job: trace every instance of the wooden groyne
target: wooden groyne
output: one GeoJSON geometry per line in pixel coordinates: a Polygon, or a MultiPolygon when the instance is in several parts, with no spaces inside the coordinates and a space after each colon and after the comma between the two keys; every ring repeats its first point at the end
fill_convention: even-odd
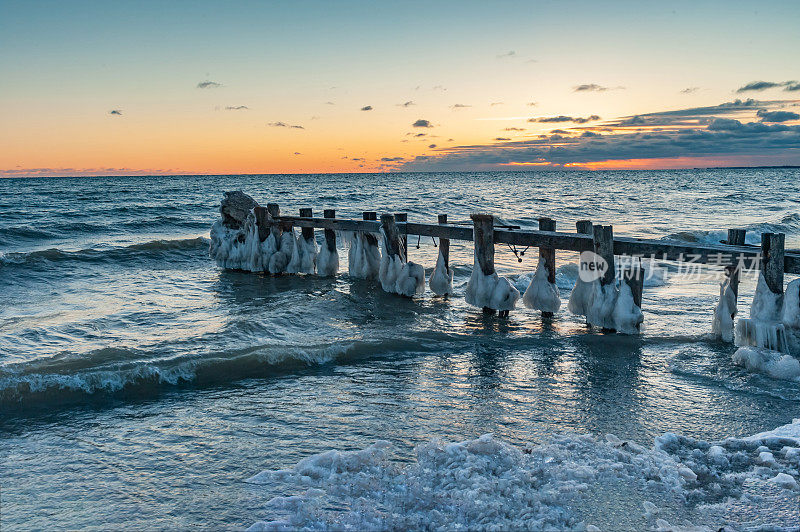
{"type": "MultiPolygon", "coordinates": [[[[282,234],[299,227],[302,240],[314,242],[314,229],[324,229],[324,245],[329,253],[336,253],[338,231],[362,236],[361,245],[374,249],[383,244],[383,255],[389,262],[396,261],[395,276],[406,265],[420,268],[409,261],[409,237],[431,237],[440,241],[440,260],[449,271],[451,241],[474,242],[474,270],[467,289],[467,301],[489,312],[498,310],[506,316],[521,294],[508,283],[503,284],[495,272],[494,253],[496,245],[508,245],[519,258],[518,248],[537,248],[539,252],[539,268],[543,268],[541,282],[555,287],[556,250],[581,253],[580,271],[596,269],[596,281],[587,292],[587,301],[576,305],[591,323],[606,328],[619,329],[609,317],[612,312],[619,313],[619,300],[629,298],[628,329],[637,330],[640,325],[644,275],[643,261],[674,261],[690,269],[705,265],[725,268],[723,291],[728,290],[734,301],[714,312],[731,315],[724,322],[735,318],[739,281],[743,271],[758,271],[769,291],[782,300],[784,291],[784,273],[800,275],[800,251],[785,249],[785,235],[781,233],[762,233],[760,246],[745,245],[745,229],[730,229],[726,240],[714,245],[628,237],[614,235],[612,225],[593,224],[588,220],[577,220],[574,232],[557,231],[555,220],[543,217],[538,220],[538,230],[498,224],[492,214],[480,213],[472,214],[469,221],[451,222],[446,214],[439,214],[435,223],[409,221],[406,213],[363,212],[362,219],[337,218],[334,209],[325,209],[323,217],[315,217],[311,208],[301,208],[298,216],[281,214],[279,205],[272,203],[263,208],[251,200],[250,214],[257,228],[258,239],[263,243],[269,237],[280,243],[282,234]],[[474,282],[480,285],[481,279],[490,281],[483,296],[470,293],[474,282]],[[592,318],[592,312],[602,314],[599,318],[592,318]]],[[[379,279],[387,291],[412,296],[421,294],[418,285],[416,293],[392,289],[393,278],[386,283],[382,266],[379,279]]],[[[525,299],[526,306],[540,309],[544,318],[553,318],[553,307],[535,302],[531,303],[525,299]]],[[[223,220],[229,228],[236,225],[227,213],[223,200],[223,220]]]]}

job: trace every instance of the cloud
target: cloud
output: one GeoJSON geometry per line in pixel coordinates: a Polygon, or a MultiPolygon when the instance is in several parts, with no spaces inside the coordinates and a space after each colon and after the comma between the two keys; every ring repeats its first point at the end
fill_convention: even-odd
{"type": "Polygon", "coordinates": [[[497,58],[501,59],[504,58],[512,58],[516,57],[516,52],[512,50],[505,53],[497,55],[497,58]]]}
{"type": "Polygon", "coordinates": [[[109,115],[123,116],[122,115],[122,111],[118,109],[114,109],[110,111],[109,110],[109,115]]]}
{"type": "Polygon", "coordinates": [[[370,105],[368,105],[361,108],[361,111],[369,111],[373,110],[373,107],[370,105]]]}
{"type": "Polygon", "coordinates": [[[538,102],[532,101],[533,102],[529,102],[525,105],[533,107],[534,106],[538,105],[538,102]]]}
{"type": "Polygon", "coordinates": [[[578,124],[583,124],[592,121],[600,120],[599,115],[592,115],[588,117],[576,117],[561,115],[560,116],[533,118],[529,119],[528,122],[549,123],[559,123],[570,122],[578,124]]]}
{"type": "MultiPolygon", "coordinates": [[[[662,126],[653,130],[635,131],[621,129],[600,135],[597,131],[585,130],[579,135],[569,135],[563,130],[553,130],[552,135],[494,144],[464,145],[438,149],[436,155],[421,156],[405,162],[399,169],[418,171],[442,171],[488,169],[506,169],[520,165],[530,165],[558,167],[569,165],[578,167],[604,161],[682,160],[691,163],[692,159],[720,161],[734,161],[738,164],[747,164],[750,160],[760,164],[800,164],[800,125],[742,121],[727,117],[702,114],[709,108],[696,108],[706,123],[692,127],[681,126],[662,126]]],[[[743,108],[754,114],[751,102],[727,102],[713,108],[725,110],[743,108]]],[[[638,115],[644,119],[661,113],[638,115]]],[[[679,115],[684,116],[690,110],[678,110],[679,115]]],[[[762,119],[766,113],[783,111],[763,111],[762,119]]]]}
{"type": "Polygon", "coordinates": [[[418,134],[413,134],[414,137],[423,137],[427,135],[427,133],[416,133],[418,134]]]}
{"type": "Polygon", "coordinates": [[[737,93],[741,93],[751,91],[761,91],[772,88],[778,87],[782,85],[782,83],[771,82],[763,81],[753,81],[741,87],[736,90],[737,93]]]}
{"type": "Polygon", "coordinates": [[[294,152],[294,155],[303,155],[299,152],[294,152]]]}
{"type": "Polygon", "coordinates": [[[415,102],[411,101],[406,101],[406,102],[398,104],[396,104],[397,106],[404,107],[408,107],[416,105],[415,102]]]}
{"type": "Polygon", "coordinates": [[[512,127],[508,127],[503,129],[505,130],[503,131],[523,131],[527,130],[524,128],[512,127]]]}
{"type": "Polygon", "coordinates": [[[574,91],[577,92],[595,91],[600,92],[609,90],[609,88],[593,83],[589,84],[584,84],[573,87],[574,91]]]}
{"type": "Polygon", "coordinates": [[[331,101],[328,101],[324,103],[327,105],[331,105],[331,106],[335,105],[335,103],[331,101]]]}
{"type": "Polygon", "coordinates": [[[762,122],[770,122],[774,123],[779,122],[783,122],[800,119],[800,114],[788,111],[767,111],[762,109],[757,112],[757,116],[762,118],[762,122]]]}
{"type": "Polygon", "coordinates": [[[217,82],[211,81],[205,81],[198,83],[196,87],[199,89],[204,89],[217,88],[222,87],[222,84],[217,82]]]}
{"type": "Polygon", "coordinates": [[[553,134],[565,135],[569,135],[569,132],[565,130],[561,129],[555,129],[550,131],[553,134]]]}
{"type": "Polygon", "coordinates": [[[380,159],[380,161],[385,162],[398,162],[406,160],[402,157],[397,156],[399,157],[384,157],[380,159]]]}
{"type": "Polygon", "coordinates": [[[279,122],[272,122],[268,123],[268,126],[273,127],[287,128],[294,129],[305,129],[303,126],[299,125],[291,125],[281,121],[277,121],[279,122]]]}
{"type": "Polygon", "coordinates": [[[493,140],[498,141],[509,141],[512,139],[505,137],[497,137],[493,140]]]}
{"type": "Polygon", "coordinates": [[[790,81],[792,82],[786,82],[785,84],[784,91],[800,91],[800,82],[790,81]]]}
{"type": "Polygon", "coordinates": [[[248,107],[244,105],[241,105],[237,106],[226,106],[225,109],[226,110],[230,111],[235,110],[249,110],[249,107],[248,107]]]}
{"type": "Polygon", "coordinates": [[[680,93],[685,94],[691,94],[699,90],[699,87],[689,87],[681,90],[680,93]]]}
{"type": "Polygon", "coordinates": [[[428,145],[428,148],[432,149],[437,147],[437,144],[432,144],[428,145]]]}
{"type": "Polygon", "coordinates": [[[430,122],[429,120],[423,119],[417,119],[412,125],[412,127],[419,128],[432,128],[433,126],[430,122]]]}
{"type": "Polygon", "coordinates": [[[505,103],[503,102],[491,102],[490,104],[490,108],[491,107],[502,105],[505,103]]]}
{"type": "Polygon", "coordinates": [[[464,104],[456,103],[458,104],[451,105],[450,108],[452,109],[456,109],[467,108],[472,107],[472,105],[464,104]]]}

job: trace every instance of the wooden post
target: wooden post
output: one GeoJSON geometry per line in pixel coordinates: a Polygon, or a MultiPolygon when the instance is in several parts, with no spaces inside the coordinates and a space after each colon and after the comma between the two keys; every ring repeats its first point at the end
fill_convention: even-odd
{"type": "MultiPolygon", "coordinates": [[[[377,237],[371,233],[365,232],[364,235],[366,242],[371,245],[377,246],[378,242],[377,237]]],[[[362,213],[363,220],[373,221],[377,220],[377,213],[373,211],[366,211],[362,213]]]]}
{"type": "Polygon", "coordinates": [[[594,253],[605,261],[607,268],[600,279],[601,285],[605,286],[614,283],[615,279],[615,267],[613,247],[613,229],[611,225],[606,226],[600,225],[593,225],[594,253]]]}
{"type": "Polygon", "coordinates": [[[386,251],[390,258],[396,256],[400,255],[401,247],[402,245],[398,229],[396,223],[396,216],[391,214],[382,214],[380,219],[384,234],[386,251]]]}
{"type": "MultiPolygon", "coordinates": [[[[308,241],[314,239],[314,228],[310,227],[301,227],[301,234],[304,240],[308,241]]],[[[313,217],[313,213],[311,208],[300,208],[299,213],[300,217],[311,218],[313,217]]]]}
{"type": "Polygon", "coordinates": [[[593,235],[593,226],[590,220],[580,220],[576,222],[576,227],[577,233],[582,234],[593,235]]]}
{"type": "MultiPolygon", "coordinates": [[[[408,254],[408,241],[407,232],[404,227],[402,234],[402,245],[403,255],[407,260],[408,254]]],[[[407,213],[395,213],[394,217],[396,222],[407,223],[407,213]]]]}
{"type": "MultiPolygon", "coordinates": [[[[334,229],[325,229],[324,232],[327,249],[332,253],[336,251],[336,235],[334,229]]],[[[323,214],[324,218],[335,218],[335,209],[325,209],[323,214]]]]}
{"type": "MultiPolygon", "coordinates": [[[[449,257],[450,239],[439,238],[439,246],[440,252],[443,258],[445,267],[449,269],[449,257]]],[[[440,225],[447,224],[447,214],[439,214],[438,217],[438,222],[440,225]]]]}
{"type": "MultiPolygon", "coordinates": [[[[494,231],[493,226],[494,220],[492,215],[484,214],[472,214],[471,218],[474,224],[474,238],[475,256],[477,265],[481,270],[484,275],[488,276],[495,273],[494,262],[494,231]]],[[[490,314],[494,314],[494,310],[484,306],[483,311],[490,314]]],[[[508,316],[508,311],[500,311],[500,317],[508,316]]]]}
{"type": "MultiPolygon", "coordinates": [[[[539,257],[544,260],[544,265],[548,274],[547,276],[548,282],[554,284],[556,276],[555,257],[555,249],[551,248],[539,247],[539,257]]],[[[542,217],[538,219],[538,226],[540,231],[556,231],[556,221],[548,217],[542,217]]],[[[554,313],[542,311],[542,317],[551,318],[554,313]]]]}
{"type": "Polygon", "coordinates": [[[270,232],[271,221],[271,217],[266,207],[258,206],[254,207],[254,211],[258,228],[259,239],[262,243],[267,238],[270,232]]]}
{"type": "MultiPolygon", "coordinates": [[[[276,223],[271,223],[271,232],[275,238],[276,246],[280,246],[280,239],[282,232],[282,228],[276,223]]],[[[267,210],[271,218],[276,218],[280,216],[280,212],[279,205],[274,203],[268,203],[267,210]]]]}
{"type": "Polygon", "coordinates": [[[630,288],[633,298],[635,304],[641,309],[642,305],[644,271],[638,258],[636,263],[632,263],[626,267],[622,273],[622,279],[630,288]]]}
{"type": "MultiPolygon", "coordinates": [[[[738,298],[740,274],[740,268],[736,267],[738,266],[736,258],[734,256],[733,264],[726,266],[725,269],[726,275],[729,279],[729,284],[735,296],[738,298]]],[[[745,243],[746,229],[728,229],[726,245],[744,245],[745,243]]]]}
{"type": "Polygon", "coordinates": [[[784,268],[784,256],[785,234],[781,233],[762,233],[762,237],[761,248],[762,246],[761,270],[767,285],[771,292],[775,294],[783,294],[784,268]]]}

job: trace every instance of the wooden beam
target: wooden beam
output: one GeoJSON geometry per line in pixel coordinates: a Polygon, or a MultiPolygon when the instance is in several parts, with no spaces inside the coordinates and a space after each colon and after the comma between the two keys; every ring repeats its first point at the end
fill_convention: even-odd
{"type": "Polygon", "coordinates": [[[614,244],[613,231],[612,225],[593,225],[594,253],[606,262],[606,268],[603,275],[600,279],[601,285],[608,285],[614,283],[615,279],[614,244]]]}
{"type": "Polygon", "coordinates": [[[256,223],[258,227],[259,240],[262,242],[267,238],[270,232],[270,227],[273,222],[272,218],[266,207],[257,206],[253,208],[256,219],[256,223]]]}
{"type": "Polygon", "coordinates": [[[402,244],[399,232],[396,223],[396,215],[388,214],[382,214],[380,219],[384,234],[385,246],[388,257],[401,256],[402,244]]]}
{"type": "MultiPolygon", "coordinates": [[[[740,276],[741,270],[737,261],[732,261],[731,264],[725,267],[726,276],[728,277],[730,286],[734,295],[738,298],[740,276]]],[[[745,244],[746,230],[744,229],[728,229],[726,244],[731,245],[738,245],[740,246],[745,244]]]]}
{"type": "Polygon", "coordinates": [[[407,213],[395,213],[394,217],[396,222],[403,225],[398,228],[398,232],[401,236],[402,245],[403,253],[403,257],[408,258],[408,239],[405,224],[407,221],[407,213]]]}
{"type": "MultiPolygon", "coordinates": [[[[369,245],[376,246],[378,245],[378,240],[376,236],[372,233],[366,232],[364,235],[366,241],[369,245]]],[[[365,211],[362,215],[363,219],[367,221],[373,221],[377,220],[377,213],[373,211],[365,211]]]]}
{"type": "Polygon", "coordinates": [[[267,203],[267,210],[273,222],[270,226],[270,230],[273,235],[275,239],[276,246],[280,244],[280,240],[282,232],[282,227],[280,222],[283,222],[283,220],[278,220],[280,217],[280,209],[278,204],[274,203],[267,203]]]}
{"type": "MultiPolygon", "coordinates": [[[[314,238],[314,227],[301,227],[301,234],[304,240],[308,241],[314,238]]],[[[313,218],[313,213],[311,208],[300,208],[299,211],[300,217],[307,218],[313,218]]]]}
{"type": "Polygon", "coordinates": [[[495,272],[494,263],[494,220],[492,215],[484,214],[471,214],[474,226],[474,244],[476,260],[484,275],[490,275],[495,272]]]}

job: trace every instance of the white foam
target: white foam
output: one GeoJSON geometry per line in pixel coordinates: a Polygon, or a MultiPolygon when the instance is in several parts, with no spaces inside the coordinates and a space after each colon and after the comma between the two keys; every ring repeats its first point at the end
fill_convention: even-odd
{"type": "Polygon", "coordinates": [[[526,307],[545,312],[556,313],[560,307],[561,302],[559,290],[556,284],[548,281],[548,271],[546,267],[544,258],[540,257],[536,270],[523,296],[523,303],[526,307]]]}
{"type": "Polygon", "coordinates": [[[742,366],[751,371],[764,373],[775,379],[800,381],[800,361],[792,356],[771,349],[747,346],[743,346],[736,350],[732,357],[732,362],[737,365],[742,366]]]}
{"type": "Polygon", "coordinates": [[[783,436],[789,433],[800,436],[800,418],[789,425],[745,439],[730,438],[713,443],[668,433],[658,437],[651,449],[609,435],[604,441],[591,436],[553,436],[545,443],[520,447],[502,442],[489,434],[457,444],[436,440],[417,446],[413,461],[399,462],[394,458],[391,444],[382,440],[360,451],[329,451],[305,458],[289,469],[265,471],[250,478],[248,482],[268,486],[290,486],[267,503],[267,519],[254,524],[250,530],[306,529],[311,530],[437,530],[578,529],[692,529],[690,519],[701,527],[729,525],[739,529],[740,522],[728,520],[726,508],[749,504],[776,526],[796,526],[797,514],[794,508],[769,507],[770,501],[749,498],[743,487],[750,482],[770,482],[787,500],[796,496],[800,465],[787,457],[800,450],[800,442],[783,436]],[[671,526],[667,518],[682,525],[671,526]]]}
{"type": "Polygon", "coordinates": [[[734,337],[734,318],[737,312],[737,297],[730,283],[730,278],[728,277],[720,284],[720,296],[719,301],[714,311],[714,317],[712,323],[712,334],[716,337],[728,342],[732,342],[734,337]]]}
{"type": "Polygon", "coordinates": [[[453,270],[445,265],[444,258],[440,250],[437,261],[429,280],[429,284],[431,291],[440,296],[449,295],[453,293],[453,278],[454,274],[453,270]]]}

